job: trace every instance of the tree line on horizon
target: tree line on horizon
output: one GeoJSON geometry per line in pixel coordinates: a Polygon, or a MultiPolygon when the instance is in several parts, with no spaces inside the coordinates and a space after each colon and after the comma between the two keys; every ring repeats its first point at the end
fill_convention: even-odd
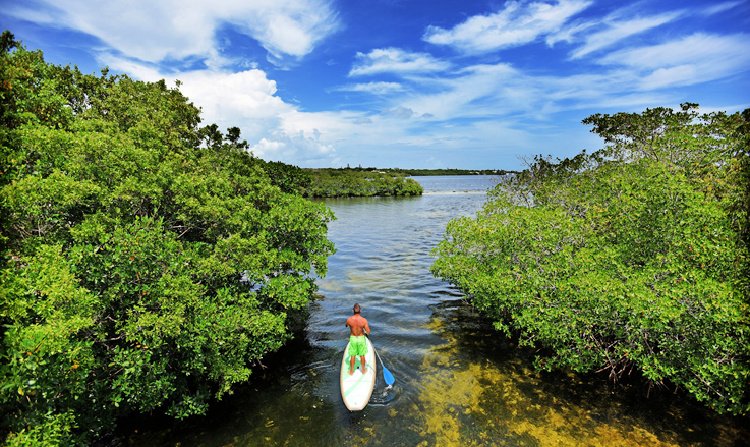
{"type": "Polygon", "coordinates": [[[364,197],[405,197],[421,195],[423,191],[422,186],[415,180],[403,174],[392,172],[351,169],[321,168],[323,169],[304,169],[303,172],[311,178],[306,187],[301,189],[302,196],[310,198],[341,198],[364,197]]]}
{"type": "Polygon", "coordinates": [[[347,165],[347,167],[333,168],[302,168],[313,172],[320,171],[327,172],[346,172],[350,171],[359,172],[368,172],[407,176],[440,176],[463,175],[491,175],[504,176],[507,174],[517,174],[519,171],[501,169],[471,169],[449,168],[389,168],[367,167],[358,166],[356,167],[351,167],[347,165]]]}

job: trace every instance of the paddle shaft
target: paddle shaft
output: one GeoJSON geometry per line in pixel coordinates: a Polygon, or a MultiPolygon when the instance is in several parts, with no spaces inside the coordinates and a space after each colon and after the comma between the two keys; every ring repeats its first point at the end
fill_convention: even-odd
{"type": "MultiPolygon", "coordinates": [[[[378,352],[375,348],[373,343],[373,349],[377,357],[380,362],[383,369],[383,371],[384,379],[388,386],[390,386],[394,383],[395,379],[391,372],[386,367],[380,356],[378,352]]],[[[365,334],[368,338],[369,339],[370,338],[369,334],[365,334]]]]}

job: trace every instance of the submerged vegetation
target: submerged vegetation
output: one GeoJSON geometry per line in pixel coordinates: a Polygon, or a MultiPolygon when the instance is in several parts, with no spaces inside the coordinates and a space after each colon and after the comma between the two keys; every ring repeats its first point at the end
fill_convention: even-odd
{"type": "Polygon", "coordinates": [[[303,190],[304,196],[314,198],[362,197],[385,196],[407,196],[422,195],[423,189],[418,182],[401,174],[395,174],[382,171],[373,171],[354,168],[352,169],[312,169],[304,170],[312,176],[308,187],[303,190]]]}
{"type": "Polygon", "coordinates": [[[583,121],[606,141],[603,150],[559,161],[538,157],[528,169],[499,187],[475,218],[455,218],[448,226],[446,237],[434,251],[438,258],[431,269],[435,274],[457,285],[468,295],[473,305],[493,320],[497,330],[541,351],[536,364],[545,370],[566,369],[581,372],[602,371],[616,381],[636,369],[651,385],[681,388],[720,413],[747,414],[750,409],[750,346],[748,228],[750,169],[748,146],[750,112],[699,114],[696,104],[684,104],[681,110],[658,108],[635,114],[594,115],[583,121]]]}
{"type": "Polygon", "coordinates": [[[6,31],[0,51],[0,221],[0,416],[0,435],[8,445],[70,445],[87,443],[107,435],[118,417],[132,413],[165,412],[177,418],[203,413],[211,401],[231,392],[236,385],[246,381],[265,354],[278,348],[289,338],[288,318],[308,303],[315,288],[311,272],[324,275],[333,246],[327,238],[327,224],[333,217],[328,208],[288,192],[300,189],[294,171],[281,167],[287,175],[268,174],[280,166],[256,160],[248,153],[236,127],[223,134],[213,125],[199,128],[199,111],[176,89],[168,88],[163,81],[149,84],[122,76],[82,74],[78,69],[47,64],[39,51],[26,51],[6,31]]]}

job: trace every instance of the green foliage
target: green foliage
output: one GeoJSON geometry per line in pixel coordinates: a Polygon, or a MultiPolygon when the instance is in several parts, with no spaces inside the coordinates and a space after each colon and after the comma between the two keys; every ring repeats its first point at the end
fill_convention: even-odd
{"type": "Polygon", "coordinates": [[[698,114],[695,105],[685,104],[680,112],[662,108],[646,110],[643,114],[595,115],[584,120],[609,144],[600,151],[556,162],[539,156],[528,169],[498,188],[477,217],[456,219],[449,224],[446,237],[437,248],[433,273],[455,284],[509,336],[517,336],[522,344],[543,349],[537,363],[544,369],[562,368],[582,372],[606,370],[614,381],[636,368],[652,385],[673,384],[720,412],[746,414],[750,408],[748,397],[750,340],[748,281],[747,207],[747,124],[740,114],[698,114]]]}
{"type": "Polygon", "coordinates": [[[306,170],[310,173],[311,179],[309,186],[304,189],[303,193],[306,197],[317,198],[352,197],[395,196],[406,196],[421,195],[423,191],[422,187],[416,180],[408,178],[401,174],[393,174],[382,171],[369,171],[356,169],[314,169],[306,170]]]}
{"type": "Polygon", "coordinates": [[[283,191],[292,193],[303,194],[311,185],[312,179],[309,173],[305,170],[296,166],[286,164],[282,162],[267,162],[260,159],[256,159],[260,164],[263,169],[268,175],[274,185],[278,186],[283,191]]]}
{"type": "Polygon", "coordinates": [[[76,440],[70,435],[76,427],[74,423],[75,418],[71,411],[63,414],[48,414],[47,417],[35,424],[16,433],[11,433],[6,440],[7,447],[51,447],[63,445],[74,445],[76,440]]]}
{"type": "Polygon", "coordinates": [[[240,139],[241,130],[236,127],[227,128],[226,136],[222,134],[215,123],[198,129],[198,137],[204,146],[218,152],[219,151],[225,152],[229,151],[243,154],[240,161],[246,169],[255,165],[264,171],[273,185],[278,187],[284,192],[300,194],[310,185],[310,176],[306,171],[296,166],[278,162],[270,162],[251,156],[248,160],[244,155],[249,148],[248,142],[240,139]]]}
{"type": "Polygon", "coordinates": [[[0,271],[0,409],[3,433],[9,445],[68,445],[91,442],[111,430],[117,417],[133,412],[163,411],[178,418],[204,412],[211,401],[231,392],[236,384],[246,381],[265,354],[278,348],[288,339],[287,316],[306,306],[314,291],[313,274],[324,275],[333,246],[326,236],[332,212],[293,193],[297,185],[292,166],[284,187],[269,178],[268,164],[251,156],[236,127],[223,135],[213,126],[198,127],[198,110],[176,89],[169,88],[162,82],[146,83],[119,76],[81,74],[77,69],[46,64],[40,52],[29,52],[3,34],[2,84],[2,181],[0,187],[2,230],[2,265],[0,271]]]}

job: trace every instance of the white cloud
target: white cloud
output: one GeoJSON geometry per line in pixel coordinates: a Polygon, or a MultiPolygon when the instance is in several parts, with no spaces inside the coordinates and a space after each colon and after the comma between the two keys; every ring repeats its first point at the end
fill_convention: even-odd
{"type": "Polygon", "coordinates": [[[494,14],[473,16],[451,29],[447,29],[431,25],[425,31],[423,39],[431,44],[452,46],[462,51],[473,54],[484,53],[525,44],[532,42],[541,36],[557,32],[566,21],[588,7],[593,2],[586,0],[559,0],[553,3],[537,2],[526,4],[515,1],[506,3],[505,8],[494,14]]]}
{"type": "Polygon", "coordinates": [[[564,42],[571,43],[575,41],[577,37],[576,36],[593,27],[597,26],[600,22],[588,21],[584,21],[572,24],[571,24],[562,28],[558,32],[547,35],[545,39],[546,44],[551,47],[560,42],[564,42]]]}
{"type": "MultiPolygon", "coordinates": [[[[497,64],[495,65],[479,65],[468,67],[460,71],[455,77],[431,81],[430,89],[437,92],[413,95],[403,100],[403,106],[421,115],[429,113],[439,120],[458,118],[496,116],[507,111],[511,106],[511,102],[524,108],[527,103],[526,98],[517,100],[518,95],[525,96],[530,92],[527,88],[518,88],[518,80],[521,73],[508,64],[497,64]],[[494,100],[502,96],[503,100],[499,103],[494,100]]],[[[417,84],[426,85],[428,81],[415,79],[417,84]]]]}
{"type": "Polygon", "coordinates": [[[280,58],[286,55],[301,57],[311,52],[316,44],[338,30],[340,26],[338,18],[328,0],[269,0],[255,1],[238,1],[238,7],[227,11],[226,15],[222,18],[239,26],[240,31],[248,34],[260,42],[273,56],[280,58]]]}
{"type": "Polygon", "coordinates": [[[643,33],[670,22],[685,18],[691,15],[706,16],[717,14],[731,9],[741,5],[742,1],[728,1],[703,8],[683,9],[645,16],[640,15],[643,5],[639,3],[631,4],[621,8],[604,17],[582,20],[567,24],[557,32],[547,36],[545,40],[550,47],[559,42],[576,43],[581,43],[570,55],[570,59],[575,60],[613,46],[634,35],[643,33]]]}
{"type": "Polygon", "coordinates": [[[571,59],[577,59],[599,50],[610,46],[626,38],[649,30],[662,24],[670,22],[681,16],[682,12],[674,12],[651,16],[624,20],[604,20],[608,28],[601,31],[587,34],[582,45],[571,54],[571,59]]]}
{"type": "Polygon", "coordinates": [[[103,53],[99,55],[99,61],[106,66],[119,72],[126,73],[140,80],[157,80],[164,77],[159,69],[152,64],[139,63],[132,60],[116,56],[110,53],[103,53]]]}
{"type": "Polygon", "coordinates": [[[392,108],[384,111],[382,115],[386,116],[404,120],[412,118],[415,114],[413,110],[409,108],[401,106],[397,106],[399,107],[392,108]]]}
{"type": "Polygon", "coordinates": [[[644,90],[691,85],[722,78],[750,70],[750,52],[746,51],[750,44],[750,34],[718,35],[697,33],[679,39],[661,44],[624,49],[613,53],[599,60],[600,64],[626,66],[644,76],[638,87],[644,90]]]}
{"type": "Polygon", "coordinates": [[[276,95],[276,82],[268,79],[264,71],[256,69],[232,73],[228,72],[198,71],[182,73],[179,77],[183,84],[180,90],[201,108],[204,121],[220,124],[222,128],[238,125],[243,131],[243,135],[250,141],[257,140],[270,128],[278,126],[279,116],[293,110],[293,106],[286,103],[276,95]]]}
{"type": "Polygon", "coordinates": [[[624,65],[640,68],[657,68],[689,62],[696,62],[702,59],[714,60],[720,58],[729,59],[746,54],[739,59],[747,59],[750,54],[746,51],[750,36],[745,34],[725,35],[719,35],[696,33],[679,39],[656,45],[629,48],[611,54],[600,59],[601,64],[624,65]]]}
{"type": "Polygon", "coordinates": [[[697,72],[698,66],[691,64],[684,64],[675,66],[659,68],[644,77],[641,83],[641,87],[647,90],[656,89],[664,87],[671,87],[695,83],[695,81],[702,75],[697,72]]]}
{"type": "Polygon", "coordinates": [[[261,139],[257,144],[250,147],[254,155],[266,160],[285,161],[283,162],[299,165],[310,165],[321,164],[327,166],[331,164],[335,156],[335,151],[333,147],[320,141],[320,134],[309,136],[303,134],[291,135],[280,133],[276,133],[261,139]]]}
{"type": "Polygon", "coordinates": [[[311,52],[315,45],[337,30],[340,25],[336,14],[328,0],[268,0],[207,2],[199,0],[115,0],[104,2],[93,0],[39,0],[39,4],[32,4],[27,7],[16,7],[9,12],[18,17],[54,26],[76,30],[97,37],[114,50],[130,57],[149,62],[159,62],[168,59],[180,60],[189,57],[202,57],[218,63],[222,62],[216,47],[215,36],[218,29],[228,24],[237,31],[255,39],[275,58],[286,56],[301,57],[311,52]],[[46,12],[34,11],[40,8],[46,12]]]}
{"type": "Polygon", "coordinates": [[[453,72],[450,77],[416,76],[407,76],[404,80],[412,83],[408,95],[393,95],[386,110],[396,110],[399,106],[412,112],[412,122],[416,118],[425,123],[432,123],[434,132],[441,132],[447,123],[495,120],[517,120],[520,126],[532,128],[549,119],[556,113],[580,110],[611,110],[619,107],[629,109],[674,102],[674,98],[667,92],[644,91],[641,85],[643,81],[641,71],[627,67],[612,67],[596,73],[568,75],[546,74],[531,74],[506,63],[473,65],[453,72]]]}
{"type": "Polygon", "coordinates": [[[309,113],[298,110],[297,106],[286,102],[278,96],[276,82],[268,77],[264,70],[252,69],[236,72],[209,70],[188,71],[175,75],[164,74],[148,66],[140,65],[131,61],[110,56],[107,60],[113,69],[126,72],[139,79],[150,81],[166,79],[170,84],[179,79],[182,84],[179,90],[192,102],[201,109],[202,124],[216,123],[222,131],[235,125],[242,130],[241,137],[247,140],[256,155],[265,159],[278,160],[293,163],[302,163],[318,159],[324,165],[330,164],[335,156],[335,140],[346,134],[348,128],[353,127],[356,115],[343,113],[309,113]]]}
{"type": "Polygon", "coordinates": [[[375,49],[366,54],[359,52],[356,55],[357,61],[348,74],[351,76],[356,76],[369,75],[381,73],[403,73],[426,72],[435,72],[444,71],[450,68],[450,64],[435,58],[427,53],[419,53],[409,52],[396,48],[385,48],[381,49],[375,49]]]}
{"type": "Polygon", "coordinates": [[[738,6],[743,4],[743,1],[739,0],[740,1],[728,1],[716,4],[708,7],[702,10],[703,15],[712,15],[720,13],[734,8],[738,6]]]}
{"type": "Polygon", "coordinates": [[[402,84],[396,82],[377,81],[373,82],[349,84],[335,89],[338,91],[368,93],[374,95],[385,95],[398,92],[401,92],[405,90],[402,84]]]}

